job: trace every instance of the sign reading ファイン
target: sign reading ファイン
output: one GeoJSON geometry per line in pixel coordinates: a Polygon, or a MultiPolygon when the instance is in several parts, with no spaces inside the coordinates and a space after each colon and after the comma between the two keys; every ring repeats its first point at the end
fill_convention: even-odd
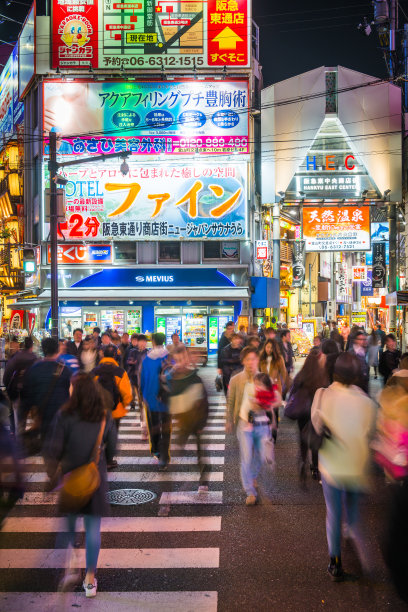
{"type": "Polygon", "coordinates": [[[52,25],[52,68],[86,68],[90,66],[108,69],[166,69],[223,66],[250,67],[251,16],[249,0],[209,0],[205,2],[191,0],[141,0],[134,2],[107,0],[53,0],[52,25]]]}
{"type": "Polygon", "coordinates": [[[339,208],[335,207],[303,207],[303,234],[307,252],[322,251],[367,251],[370,247],[370,211],[369,206],[339,208]]]}

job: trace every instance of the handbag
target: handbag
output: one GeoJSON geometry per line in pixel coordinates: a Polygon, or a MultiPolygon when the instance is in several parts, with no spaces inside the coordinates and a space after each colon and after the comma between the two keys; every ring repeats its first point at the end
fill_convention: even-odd
{"type": "Polygon", "coordinates": [[[215,387],[217,392],[221,392],[223,389],[223,385],[222,376],[219,374],[218,374],[215,379],[215,387]]]}
{"type": "Polygon", "coordinates": [[[39,453],[42,449],[41,426],[41,414],[48,403],[52,395],[61,374],[64,368],[64,364],[59,364],[54,372],[52,380],[45,395],[43,397],[39,406],[33,406],[30,411],[31,413],[33,424],[29,429],[21,433],[21,442],[26,456],[31,456],[39,453]]]}
{"type": "Polygon", "coordinates": [[[105,417],[101,423],[100,430],[91,455],[89,462],[67,473],[63,477],[60,493],[60,507],[61,511],[71,513],[78,513],[90,500],[92,496],[100,486],[100,475],[98,467],[101,449],[101,445],[106,421],[105,417]]]}
{"type": "Polygon", "coordinates": [[[310,415],[311,403],[311,398],[307,394],[303,394],[301,389],[298,389],[294,392],[293,387],[285,407],[284,414],[288,419],[297,420],[303,418],[310,415]]]}
{"type": "Polygon", "coordinates": [[[377,463],[386,470],[394,480],[400,480],[408,477],[408,433],[404,432],[398,439],[384,435],[380,435],[371,443],[371,447],[374,451],[374,458],[377,463]]]}
{"type": "MultiPolygon", "coordinates": [[[[303,428],[301,432],[301,437],[309,449],[313,452],[318,452],[323,444],[324,439],[331,439],[331,432],[325,425],[321,434],[317,433],[315,429],[311,420],[309,420],[303,428]]],[[[318,400],[318,409],[320,409],[323,394],[326,389],[322,388],[316,391],[316,393],[319,393],[318,400]]]]}

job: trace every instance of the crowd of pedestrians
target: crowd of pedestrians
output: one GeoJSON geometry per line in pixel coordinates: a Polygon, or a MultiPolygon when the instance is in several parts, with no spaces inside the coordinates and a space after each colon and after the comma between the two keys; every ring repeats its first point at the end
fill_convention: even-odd
{"type": "MultiPolygon", "coordinates": [[[[341,540],[346,537],[354,542],[364,572],[371,573],[371,559],[360,527],[359,512],[362,497],[368,488],[372,454],[394,489],[388,525],[390,539],[385,555],[399,593],[406,599],[407,569],[404,563],[407,538],[404,517],[407,510],[408,464],[408,353],[401,355],[394,335],[385,333],[378,324],[368,336],[362,328],[323,323],[322,328],[302,366],[295,375],[295,354],[291,341],[291,331],[285,325],[260,329],[255,325],[237,330],[231,320],[220,338],[217,359],[218,372],[226,398],[226,432],[236,434],[240,455],[240,474],[247,507],[258,503],[258,479],[263,465],[275,469],[279,446],[279,422],[283,415],[296,422],[299,439],[298,475],[301,488],[305,488],[308,477],[321,485],[326,506],[326,527],[329,557],[328,573],[339,582],[349,577],[342,567],[341,540]],[[383,378],[384,388],[375,402],[370,396],[370,368],[383,378]],[[398,525],[405,537],[393,538],[398,525]]],[[[60,509],[67,517],[67,545],[73,550],[77,516],[84,515],[86,538],[86,573],[83,585],[87,597],[95,597],[97,590],[96,570],[100,544],[100,523],[107,510],[107,471],[117,468],[116,447],[121,419],[131,410],[139,410],[142,436],[149,441],[149,448],[159,471],[166,471],[171,460],[170,445],[173,422],[177,427],[177,444],[182,448],[192,435],[197,443],[197,460],[200,476],[198,492],[206,490],[200,439],[208,417],[207,393],[193,358],[176,333],[167,347],[163,333],[152,333],[150,349],[146,334],[131,335],[94,328],[92,335],[84,337],[81,329],[74,329],[72,341],[44,338],[41,343],[42,359],[34,353],[32,338],[26,338],[22,347],[9,357],[3,379],[6,395],[0,396],[0,436],[3,452],[14,458],[16,465],[15,483],[9,486],[9,500],[3,503],[1,520],[23,490],[17,459],[23,454],[42,453],[49,479],[47,489],[60,491],[60,509]]],[[[78,575],[69,563],[60,587],[66,589],[78,582],[78,575]]]]}

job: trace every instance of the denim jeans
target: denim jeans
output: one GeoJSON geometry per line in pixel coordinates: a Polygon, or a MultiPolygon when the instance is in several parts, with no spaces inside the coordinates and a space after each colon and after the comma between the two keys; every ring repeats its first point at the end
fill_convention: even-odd
{"type": "Polygon", "coordinates": [[[322,484],[326,507],[326,529],[329,553],[330,557],[341,556],[341,550],[342,514],[342,506],[344,502],[346,518],[346,522],[349,534],[357,544],[361,544],[361,539],[358,526],[359,512],[359,504],[361,497],[361,492],[335,488],[322,478],[322,484]]]}
{"type": "MultiPolygon", "coordinates": [[[[93,515],[84,515],[85,538],[86,550],[86,571],[95,571],[97,566],[97,562],[100,550],[101,542],[101,517],[93,515]]],[[[70,543],[73,547],[75,543],[75,527],[78,516],[70,513],[67,517],[67,526],[69,545],[70,543]]]]}
{"type": "Polygon", "coordinates": [[[243,487],[247,495],[256,495],[256,490],[254,484],[254,479],[256,479],[265,460],[265,443],[270,437],[269,427],[265,425],[254,426],[252,431],[244,431],[248,424],[240,418],[237,429],[237,436],[240,448],[241,466],[241,479],[243,487]]]}

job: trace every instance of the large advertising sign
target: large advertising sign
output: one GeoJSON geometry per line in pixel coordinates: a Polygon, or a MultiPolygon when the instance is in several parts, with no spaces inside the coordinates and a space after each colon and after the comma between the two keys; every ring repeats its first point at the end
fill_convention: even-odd
{"type": "MultiPolygon", "coordinates": [[[[57,253],[58,263],[63,265],[76,264],[85,264],[90,265],[98,263],[103,263],[107,264],[112,263],[112,245],[106,244],[100,244],[96,245],[90,244],[85,245],[59,244],[57,253]]],[[[51,249],[48,245],[47,254],[47,263],[51,264],[51,249]]]]}
{"type": "Polygon", "coordinates": [[[18,84],[19,96],[22,97],[35,73],[35,5],[34,3],[26,19],[20,34],[18,42],[19,69],[18,70],[18,84]]]}
{"type": "Polygon", "coordinates": [[[336,267],[336,278],[337,282],[336,287],[336,298],[337,302],[348,302],[349,296],[348,275],[348,271],[347,264],[345,261],[337,264],[336,267]]]}
{"type": "Polygon", "coordinates": [[[370,206],[350,207],[341,207],[334,206],[318,208],[308,207],[303,207],[303,235],[305,240],[307,252],[324,251],[367,251],[370,247],[370,206]]]}
{"type": "MultiPolygon", "coordinates": [[[[58,153],[63,155],[74,154],[90,155],[126,151],[142,155],[176,154],[248,153],[248,81],[128,82],[82,82],[44,82],[44,112],[43,127],[45,135],[54,130],[58,136],[58,153]]],[[[49,146],[46,140],[44,153],[48,153],[49,146]]]]}
{"type": "MultiPolygon", "coordinates": [[[[65,240],[79,241],[124,240],[175,240],[180,238],[193,239],[246,239],[247,181],[247,164],[242,162],[218,165],[207,163],[188,166],[172,164],[140,164],[131,159],[129,163],[129,173],[125,178],[119,170],[120,162],[104,162],[68,167],[65,174],[68,181],[66,188],[66,221],[58,225],[65,240]]],[[[49,173],[44,164],[44,185],[49,186],[49,173]]],[[[44,229],[44,238],[48,233],[48,223],[44,229]]]]}
{"type": "Polygon", "coordinates": [[[6,139],[14,134],[16,125],[23,121],[23,113],[24,107],[23,103],[19,102],[18,89],[18,46],[16,45],[13,49],[12,53],[0,75],[0,132],[6,139]]]}
{"type": "Polygon", "coordinates": [[[386,287],[386,278],[387,274],[386,263],[386,256],[385,243],[381,242],[373,243],[372,258],[373,262],[372,267],[372,288],[382,288],[386,287]]]}
{"type": "Polygon", "coordinates": [[[303,287],[304,283],[305,275],[305,241],[296,241],[292,243],[292,272],[293,276],[292,287],[303,287]]]}
{"type": "Polygon", "coordinates": [[[90,66],[108,69],[166,69],[220,66],[250,67],[251,14],[249,0],[209,0],[205,2],[185,0],[140,0],[136,2],[126,2],[111,0],[53,0],[52,23],[52,68],[86,68],[90,66]]]}

